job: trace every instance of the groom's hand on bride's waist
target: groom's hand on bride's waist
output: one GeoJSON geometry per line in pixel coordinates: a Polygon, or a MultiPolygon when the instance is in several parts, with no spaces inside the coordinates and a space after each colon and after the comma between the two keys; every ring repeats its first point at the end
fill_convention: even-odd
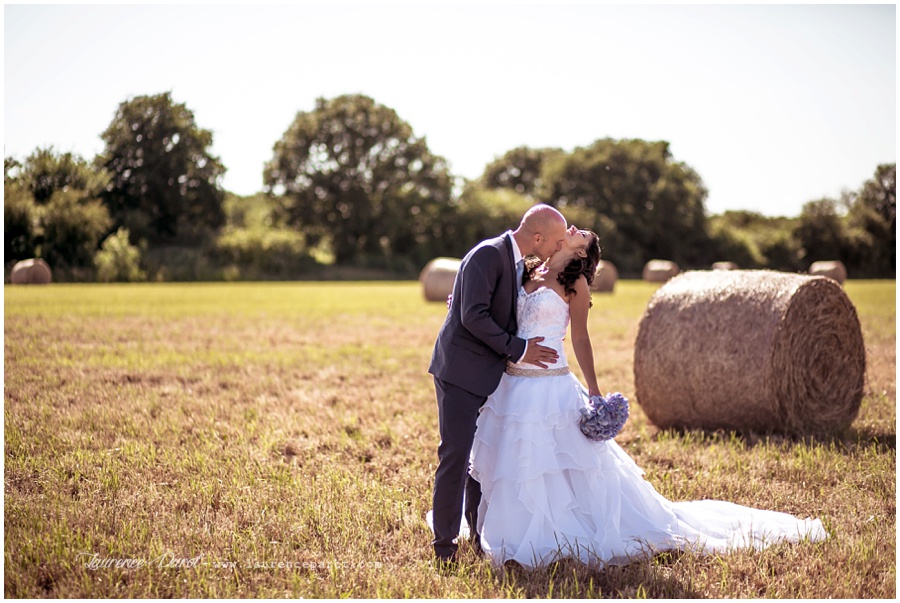
{"type": "Polygon", "coordinates": [[[525,363],[535,365],[546,369],[548,364],[555,364],[558,358],[558,353],[552,348],[545,346],[539,344],[545,338],[541,337],[535,337],[528,340],[525,353],[518,363],[525,363]]]}

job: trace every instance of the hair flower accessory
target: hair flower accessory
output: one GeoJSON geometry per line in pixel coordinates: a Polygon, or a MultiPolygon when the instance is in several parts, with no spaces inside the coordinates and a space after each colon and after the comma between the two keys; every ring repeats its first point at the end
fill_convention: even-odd
{"type": "Polygon", "coordinates": [[[587,405],[580,409],[581,416],[579,426],[583,434],[591,440],[602,441],[612,439],[622,430],[629,416],[629,402],[621,393],[616,392],[608,394],[605,398],[601,396],[590,396],[587,405]]]}

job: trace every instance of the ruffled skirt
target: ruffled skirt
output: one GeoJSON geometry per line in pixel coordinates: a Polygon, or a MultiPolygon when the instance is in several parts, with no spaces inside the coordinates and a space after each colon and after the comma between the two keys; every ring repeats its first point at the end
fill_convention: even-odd
{"type": "Polygon", "coordinates": [[[802,520],[785,513],[750,508],[722,501],[669,502],[642,477],[644,473],[615,441],[595,442],[583,436],[577,424],[586,391],[574,375],[543,377],[516,377],[504,374],[496,392],[488,398],[479,416],[471,460],[471,474],[481,483],[483,496],[479,510],[478,529],[483,550],[496,566],[513,559],[526,567],[544,565],[562,557],[573,557],[592,564],[622,563],[661,551],[691,549],[718,553],[737,548],[762,548],[779,541],[821,540],[828,536],[819,520],[802,520]]]}

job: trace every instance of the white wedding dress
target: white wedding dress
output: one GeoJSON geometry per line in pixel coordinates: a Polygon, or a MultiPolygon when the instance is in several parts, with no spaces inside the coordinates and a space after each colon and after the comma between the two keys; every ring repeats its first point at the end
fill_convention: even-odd
{"type": "Polygon", "coordinates": [[[575,557],[587,563],[605,564],[619,563],[666,550],[691,549],[708,552],[722,552],[739,548],[761,548],[780,541],[820,540],[828,537],[820,520],[799,519],[785,513],[755,509],[720,501],[669,502],[643,478],[643,472],[614,440],[598,442],[587,439],[577,426],[586,391],[573,374],[563,374],[568,366],[562,343],[569,321],[569,306],[554,290],[543,288],[531,293],[520,290],[517,311],[520,338],[545,337],[543,343],[559,351],[559,361],[547,369],[514,364],[480,411],[471,458],[471,474],[482,484],[483,496],[479,509],[478,530],[484,552],[495,566],[513,560],[528,568],[546,564],[562,557],[575,557]]]}

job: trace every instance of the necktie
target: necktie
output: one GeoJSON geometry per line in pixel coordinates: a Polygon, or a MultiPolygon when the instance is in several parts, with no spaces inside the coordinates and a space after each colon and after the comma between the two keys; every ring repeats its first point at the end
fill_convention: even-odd
{"type": "Polygon", "coordinates": [[[524,259],[520,259],[516,264],[516,270],[517,278],[516,285],[517,289],[522,285],[522,281],[524,269],[524,259]]]}

